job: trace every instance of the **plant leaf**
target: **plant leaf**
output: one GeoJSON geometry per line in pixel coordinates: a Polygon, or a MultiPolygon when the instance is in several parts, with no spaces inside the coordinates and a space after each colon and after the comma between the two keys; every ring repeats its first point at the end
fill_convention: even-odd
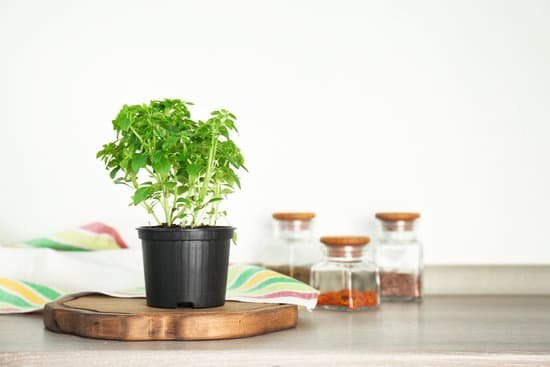
{"type": "Polygon", "coordinates": [[[167,176],[170,171],[171,165],[167,158],[165,156],[163,151],[158,151],[153,154],[152,165],[154,170],[158,173],[165,176],[166,174],[167,176]]]}
{"type": "Polygon", "coordinates": [[[149,198],[152,192],[152,187],[150,186],[144,186],[146,187],[141,187],[136,190],[133,196],[133,205],[137,205],[145,200],[149,198]]]}
{"type": "Polygon", "coordinates": [[[194,180],[199,177],[201,167],[197,164],[190,164],[190,165],[186,167],[186,171],[191,179],[192,180],[194,180]]]}
{"type": "Polygon", "coordinates": [[[113,179],[117,176],[116,175],[120,169],[120,167],[116,166],[118,167],[116,167],[110,171],[109,176],[110,174],[111,179],[113,179]]]}
{"type": "Polygon", "coordinates": [[[139,155],[134,156],[131,161],[131,167],[134,172],[138,172],[140,168],[142,168],[146,166],[147,161],[147,157],[143,154],[139,154],[139,155]]]}

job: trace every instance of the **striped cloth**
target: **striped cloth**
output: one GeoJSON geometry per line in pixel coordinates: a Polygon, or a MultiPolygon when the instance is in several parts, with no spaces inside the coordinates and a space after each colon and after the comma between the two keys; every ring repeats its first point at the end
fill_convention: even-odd
{"type": "Polygon", "coordinates": [[[27,281],[21,281],[8,278],[0,278],[0,313],[20,313],[36,311],[41,309],[45,304],[54,300],[67,293],[58,289],[27,281]]]}
{"type": "Polygon", "coordinates": [[[24,247],[47,248],[62,251],[83,251],[106,250],[119,249],[128,247],[120,235],[114,228],[99,222],[95,222],[81,226],[78,228],[61,232],[51,235],[32,239],[26,241],[9,244],[10,247],[24,247]]]}
{"type": "Polygon", "coordinates": [[[248,302],[285,303],[302,305],[312,310],[316,305],[317,301],[318,291],[302,282],[295,279],[267,269],[255,266],[234,264],[229,266],[228,277],[227,292],[226,299],[230,300],[248,302]]]}
{"type": "MultiPolygon", "coordinates": [[[[247,265],[230,265],[229,270],[226,300],[257,303],[279,303],[294,304],[312,309],[316,306],[318,291],[299,281],[281,274],[260,267],[247,265]]],[[[53,301],[64,295],[76,292],[62,290],[49,286],[32,282],[0,277],[0,313],[25,313],[41,310],[46,303],[53,301]]],[[[126,298],[139,297],[145,297],[144,286],[116,291],[97,291],[110,296],[126,298]]]]}
{"type": "MultiPolygon", "coordinates": [[[[56,256],[50,256],[49,262],[41,262],[45,254],[55,255],[64,251],[86,251],[112,249],[126,249],[126,245],[115,229],[100,223],[94,223],[73,230],[46,237],[14,244],[8,247],[26,247],[22,249],[10,249],[0,250],[3,258],[0,259],[0,314],[33,312],[41,310],[45,304],[70,293],[83,292],[97,292],[116,297],[145,297],[142,266],[136,267],[140,255],[137,250],[124,250],[105,257],[113,259],[112,267],[124,267],[126,282],[117,283],[136,286],[125,289],[110,289],[104,284],[112,282],[112,278],[102,279],[102,274],[93,275],[99,280],[91,283],[87,278],[85,287],[81,286],[82,282],[74,269],[83,269],[85,259],[89,259],[90,269],[103,269],[98,267],[99,259],[90,255],[102,255],[101,251],[78,256],[75,261],[70,257],[64,256],[59,261],[56,256]],[[2,268],[2,261],[7,266],[10,262],[22,262],[20,252],[32,253],[32,258],[28,258],[30,264],[18,264],[17,268],[27,265],[38,268],[45,266],[41,274],[53,274],[47,285],[37,279],[22,279],[2,268]],[[62,280],[66,281],[61,284],[72,284],[69,290],[59,286],[62,280]],[[141,284],[133,283],[140,279],[141,284]],[[66,277],[72,277],[68,283],[66,277]],[[118,256],[125,254],[129,256],[118,256]]],[[[317,302],[318,291],[299,281],[276,272],[255,266],[236,264],[229,265],[226,300],[259,303],[280,303],[295,304],[312,310],[317,302]]],[[[92,274],[103,273],[96,270],[92,274]]],[[[102,266],[110,266],[102,262],[102,266]]]]}

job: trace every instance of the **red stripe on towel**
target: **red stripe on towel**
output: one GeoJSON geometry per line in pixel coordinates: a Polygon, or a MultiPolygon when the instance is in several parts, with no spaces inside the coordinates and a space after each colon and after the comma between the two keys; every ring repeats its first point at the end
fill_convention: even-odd
{"type": "Polygon", "coordinates": [[[92,232],[100,234],[107,234],[114,238],[114,239],[120,248],[129,248],[125,242],[120,235],[114,228],[104,224],[100,222],[95,222],[91,223],[82,226],[79,228],[92,232]]]}

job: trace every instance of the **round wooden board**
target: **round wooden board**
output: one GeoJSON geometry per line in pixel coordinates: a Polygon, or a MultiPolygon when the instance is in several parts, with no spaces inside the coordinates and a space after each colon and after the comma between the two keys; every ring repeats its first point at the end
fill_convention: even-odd
{"type": "Polygon", "coordinates": [[[297,326],[298,314],[297,306],[293,305],[247,303],[227,301],[224,306],[204,309],[181,308],[173,309],[164,309],[148,307],[144,298],[116,298],[98,294],[80,294],[65,297],[46,305],[44,311],[44,324],[47,329],[57,332],[73,334],[92,338],[130,341],[147,340],[201,340],[224,339],[248,337],[291,328],[297,326]]]}

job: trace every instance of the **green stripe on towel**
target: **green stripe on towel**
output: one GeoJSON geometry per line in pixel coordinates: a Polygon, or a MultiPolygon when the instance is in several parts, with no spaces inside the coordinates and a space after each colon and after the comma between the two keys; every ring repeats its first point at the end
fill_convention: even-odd
{"type": "Polygon", "coordinates": [[[61,296],[62,295],[53,289],[45,286],[30,282],[26,281],[21,281],[25,284],[43,296],[51,300],[55,300],[61,296]]]}
{"type": "Polygon", "coordinates": [[[24,242],[24,243],[34,247],[43,248],[50,248],[55,250],[66,251],[89,251],[89,249],[84,248],[65,244],[54,241],[47,238],[37,238],[35,239],[28,240],[24,242]]]}
{"type": "Polygon", "coordinates": [[[35,306],[25,301],[24,299],[7,292],[0,288],[0,300],[1,302],[10,304],[18,308],[35,308],[35,306]]]}

